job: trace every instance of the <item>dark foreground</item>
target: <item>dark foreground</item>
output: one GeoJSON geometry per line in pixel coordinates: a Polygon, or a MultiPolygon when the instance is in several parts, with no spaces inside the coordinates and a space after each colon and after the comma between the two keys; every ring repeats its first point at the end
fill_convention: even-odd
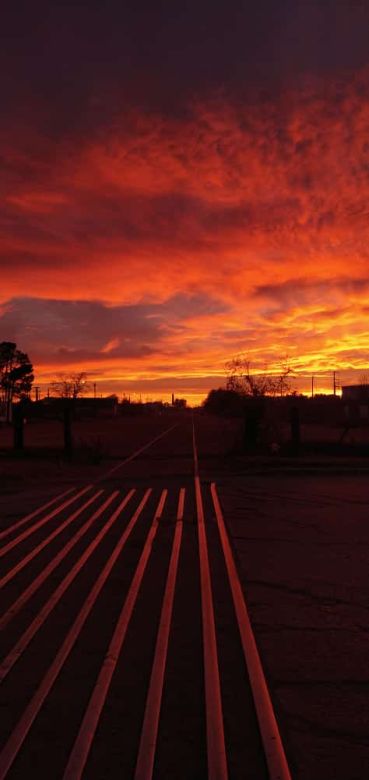
{"type": "MultiPolygon", "coordinates": [[[[175,535],[181,532],[153,774],[157,778],[208,778],[205,693],[198,541],[198,512],[194,492],[191,420],[182,419],[176,428],[135,459],[108,475],[115,462],[84,472],[82,483],[74,469],[39,486],[35,480],[19,494],[9,492],[1,497],[2,530],[62,491],[72,488],[71,497],[91,482],[92,488],[9,550],[1,559],[3,632],[1,652],[1,718],[5,758],[15,754],[4,777],[24,778],[32,772],[40,777],[95,777],[136,777],[143,721],[175,535]],[[121,649],[110,645],[135,578],[152,524],[159,512],[158,523],[145,568],[121,649]],[[96,583],[137,510],[137,521],[98,593],[96,583]],[[16,567],[91,498],[91,503],[18,571],[16,567]],[[133,487],[135,491],[94,549],[95,540],[133,487]],[[59,655],[74,625],[80,629],[65,659],[59,655]],[[82,625],[80,615],[94,587],[97,595],[82,625]],[[111,674],[111,680],[101,705],[102,674],[111,674]],[[58,659],[63,661],[54,679],[46,679],[48,672],[58,659]],[[63,584],[73,570],[76,575],[63,592],[63,584]],[[52,562],[74,541],[51,571],[52,562]],[[52,599],[59,587],[60,599],[52,606],[52,599]],[[90,549],[85,564],[78,563],[90,549]]],[[[199,464],[213,595],[228,772],[230,778],[268,778],[265,752],[256,719],[216,522],[210,484],[216,483],[292,777],[303,780],[363,780],[369,776],[368,679],[369,622],[368,601],[368,476],[362,475],[250,474],[238,460],[237,469],[224,459],[217,424],[196,420],[199,464]]],[[[49,508],[0,541],[3,547],[54,508],[49,508]]],[[[143,439],[132,443],[132,450],[143,445],[143,439]]],[[[140,777],[149,777],[143,763],[140,777]]]]}

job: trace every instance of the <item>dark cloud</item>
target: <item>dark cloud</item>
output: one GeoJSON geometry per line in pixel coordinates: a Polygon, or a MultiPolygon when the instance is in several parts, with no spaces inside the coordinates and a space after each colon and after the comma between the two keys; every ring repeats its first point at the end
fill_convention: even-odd
{"type": "Polygon", "coordinates": [[[151,354],[163,347],[168,337],[184,333],[187,320],[222,313],[227,309],[224,304],[204,294],[190,296],[177,295],[161,303],[146,302],[133,305],[109,306],[97,301],[75,301],[22,298],[10,300],[2,306],[0,316],[0,328],[3,340],[14,340],[31,355],[33,360],[49,360],[59,364],[89,361],[104,361],[117,358],[140,358],[151,354]]]}
{"type": "Polygon", "coordinates": [[[295,81],[306,73],[328,73],[360,67],[367,62],[368,50],[369,9],[367,1],[327,0],[323,3],[303,0],[261,0],[257,3],[240,0],[188,0],[184,2],[138,0],[77,0],[73,2],[41,0],[35,3],[21,0],[15,4],[7,3],[2,14],[1,74],[3,101],[14,110],[30,111],[32,102],[46,103],[53,109],[33,116],[36,121],[41,117],[50,134],[56,135],[78,127],[83,130],[100,123],[109,112],[110,118],[128,102],[141,106],[155,106],[173,113],[179,110],[181,96],[222,88],[247,94],[295,81]]]}
{"type": "MultiPolygon", "coordinates": [[[[331,296],[337,293],[347,295],[351,293],[356,295],[369,290],[369,274],[367,278],[361,278],[351,279],[347,277],[343,278],[332,277],[332,279],[321,280],[301,278],[293,278],[284,282],[255,286],[253,294],[255,298],[263,298],[273,301],[282,305],[297,306],[310,300],[321,301],[327,302],[331,296]]],[[[342,310],[336,309],[337,312],[342,310]]]]}

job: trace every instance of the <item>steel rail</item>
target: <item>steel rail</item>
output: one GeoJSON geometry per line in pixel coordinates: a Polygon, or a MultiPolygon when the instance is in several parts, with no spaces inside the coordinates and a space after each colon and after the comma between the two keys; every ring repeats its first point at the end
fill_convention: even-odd
{"type": "Polygon", "coordinates": [[[43,678],[38,688],[28,704],[5,745],[0,755],[0,780],[5,778],[17,755],[34,721],[71,651],[110,573],[120,554],[131,531],[138,519],[152,491],[150,487],[145,493],[139,505],[94,584],[66,636],[54,659],[43,678]]]}
{"type": "Polygon", "coordinates": [[[118,464],[103,474],[97,481],[98,482],[104,480],[109,476],[120,468],[124,465],[129,462],[135,458],[162,438],[179,425],[175,424],[160,434],[152,440],[146,444],[141,447],[133,453],[118,464]]]}
{"type": "Polygon", "coordinates": [[[167,495],[168,490],[163,490],[148,534],[129,589],[117,622],[106,654],[82,721],[81,726],[74,744],[63,776],[64,780],[74,780],[81,778],[91,747],[102,710],[104,706],[114,672],[116,667],[143,578],[152,548],[167,495]]]}
{"type": "Polygon", "coordinates": [[[102,490],[100,490],[95,493],[82,505],[63,521],[63,523],[59,526],[41,542],[35,547],[6,573],[0,580],[0,589],[3,587],[12,579],[34,558],[80,515],[101,495],[102,490]]]}
{"type": "Polygon", "coordinates": [[[226,566],[244,654],[264,749],[270,780],[291,780],[291,776],[287,762],[274,711],[249,617],[243,593],[225,525],[215,483],[211,483],[211,492],[226,566]]]}
{"type": "Polygon", "coordinates": [[[224,730],[221,693],[218,657],[215,624],[210,571],[201,488],[199,475],[194,420],[193,423],[193,437],[195,496],[196,500],[200,570],[201,603],[202,609],[203,655],[205,686],[206,720],[207,750],[208,776],[209,780],[227,780],[228,774],[224,730]]]}
{"type": "MultiPolygon", "coordinates": [[[[95,520],[99,518],[112,502],[119,494],[119,491],[114,491],[96,511],[91,516],[71,538],[66,544],[40,573],[19,596],[6,611],[0,619],[0,631],[6,626],[25,605],[38,589],[77,543],[83,537],[95,520]]],[[[101,490],[98,495],[104,492],[101,490]]]]}
{"type": "MultiPolygon", "coordinates": [[[[74,490],[76,488],[72,487],[52,499],[45,504],[28,514],[20,520],[0,532],[0,539],[1,539],[10,534],[29,520],[33,519],[38,514],[43,511],[74,490]]],[[[157,441],[164,437],[165,435],[178,426],[178,424],[175,424],[155,438],[137,450],[114,467],[102,475],[96,482],[102,481],[108,476],[120,468],[126,463],[132,460],[157,441]]],[[[51,519],[52,515],[47,519],[51,519]]],[[[78,496],[73,497],[77,498],[78,496]]]]}
{"type": "Polygon", "coordinates": [[[74,487],[69,489],[58,495],[32,512],[28,514],[24,517],[15,523],[7,527],[7,528],[0,532],[0,540],[6,536],[7,536],[18,528],[25,524],[28,520],[32,519],[38,514],[51,506],[59,500],[73,491],[75,489],[74,487]]]}
{"type": "Polygon", "coordinates": [[[44,525],[50,520],[87,492],[92,489],[93,485],[89,485],[74,496],[63,503],[43,518],[42,518],[29,528],[19,534],[17,537],[6,544],[0,549],[0,557],[2,557],[8,552],[44,525]]]}
{"type": "Polygon", "coordinates": [[[180,488],[176,520],[176,525],[171,554],[156,643],[154,658],[148,692],[135,772],[134,780],[151,780],[153,772],[163,689],[169,638],[179,558],[182,536],[185,493],[185,488],[180,488]]]}
{"type": "MultiPolygon", "coordinates": [[[[68,588],[82,569],[100,542],[106,535],[111,527],[133,495],[135,491],[133,488],[120,503],[109,519],[89,545],[45,603],[39,612],[1,663],[0,666],[0,683],[3,681],[35,635],[68,588]]],[[[98,511],[101,515],[102,507],[98,511]]]]}

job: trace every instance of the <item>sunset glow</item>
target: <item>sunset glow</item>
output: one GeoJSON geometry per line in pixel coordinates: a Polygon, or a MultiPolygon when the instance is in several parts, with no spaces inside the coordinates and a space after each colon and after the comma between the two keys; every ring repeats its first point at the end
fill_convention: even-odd
{"type": "Polygon", "coordinates": [[[173,111],[122,97],[116,87],[107,112],[103,87],[90,99],[87,127],[64,126],[59,116],[53,125],[35,94],[22,109],[28,121],[22,122],[16,109],[6,117],[1,128],[2,169],[1,188],[2,199],[0,328],[2,340],[13,340],[29,353],[36,370],[36,381],[44,391],[59,371],[85,370],[101,393],[136,394],[168,400],[172,391],[195,402],[224,382],[224,363],[237,353],[247,353],[256,370],[275,371],[286,356],[293,370],[295,389],[309,391],[311,374],[315,374],[317,392],[330,391],[333,369],[341,383],[353,381],[368,370],[369,356],[369,101],[368,70],[362,63],[353,71],[319,74],[306,72],[298,84],[290,77],[267,93],[199,86],[181,99],[181,110],[173,111]]]}

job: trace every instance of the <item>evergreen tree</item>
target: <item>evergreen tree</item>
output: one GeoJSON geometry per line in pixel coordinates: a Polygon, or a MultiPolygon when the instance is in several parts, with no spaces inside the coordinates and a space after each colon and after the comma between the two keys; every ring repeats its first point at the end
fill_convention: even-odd
{"type": "Polygon", "coordinates": [[[10,421],[12,404],[14,398],[22,399],[29,396],[34,378],[33,367],[27,354],[18,349],[14,342],[0,342],[0,399],[5,409],[6,420],[10,421]]]}

